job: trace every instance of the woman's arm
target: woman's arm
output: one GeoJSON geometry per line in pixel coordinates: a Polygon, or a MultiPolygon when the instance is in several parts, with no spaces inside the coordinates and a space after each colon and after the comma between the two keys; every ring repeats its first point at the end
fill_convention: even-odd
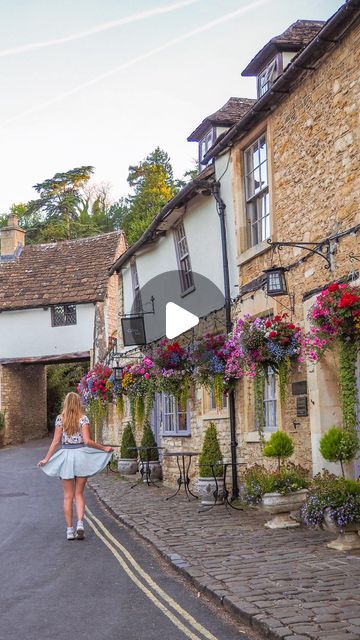
{"type": "Polygon", "coordinates": [[[37,466],[42,466],[47,463],[53,454],[57,449],[59,444],[60,444],[62,432],[62,429],[58,427],[55,427],[54,436],[47,453],[45,457],[43,459],[38,462],[37,466]]]}
{"type": "Polygon", "coordinates": [[[90,434],[89,423],[86,423],[82,425],[82,434],[84,441],[85,445],[91,447],[104,451],[109,452],[114,450],[111,446],[105,446],[95,442],[95,441],[91,439],[90,434]]]}

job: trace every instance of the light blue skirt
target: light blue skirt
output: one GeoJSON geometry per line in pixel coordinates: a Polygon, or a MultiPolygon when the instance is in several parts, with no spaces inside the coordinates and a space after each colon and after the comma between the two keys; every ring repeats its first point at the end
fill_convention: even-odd
{"type": "Polygon", "coordinates": [[[47,463],[40,467],[48,476],[57,477],[63,479],[73,479],[75,476],[80,477],[87,477],[95,475],[105,468],[112,456],[112,452],[106,452],[87,446],[82,446],[79,448],[61,448],[53,454],[47,463]]]}

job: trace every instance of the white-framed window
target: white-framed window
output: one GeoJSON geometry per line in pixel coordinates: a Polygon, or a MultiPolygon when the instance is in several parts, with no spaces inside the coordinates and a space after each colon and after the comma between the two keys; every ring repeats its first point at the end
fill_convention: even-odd
{"type": "MultiPolygon", "coordinates": [[[[212,389],[211,388],[209,395],[209,409],[212,410],[217,410],[218,408],[217,409],[214,393],[212,389]]],[[[222,409],[226,409],[228,406],[228,396],[225,394],[223,394],[222,399],[222,409]]]]}
{"type": "MultiPolygon", "coordinates": [[[[211,128],[200,141],[199,144],[199,169],[202,170],[206,165],[202,164],[202,161],[204,157],[209,150],[213,145],[214,141],[214,130],[215,129],[211,128]]],[[[208,164],[212,161],[211,159],[208,164]]]]}
{"type": "Polygon", "coordinates": [[[269,198],[268,175],[268,157],[267,150],[266,135],[264,134],[244,151],[245,179],[246,213],[246,221],[248,233],[248,247],[256,246],[256,245],[270,237],[270,213],[269,198]]]}
{"type": "Polygon", "coordinates": [[[139,313],[142,312],[142,305],[139,281],[137,267],[135,258],[132,258],[130,264],[131,276],[133,292],[134,310],[135,313],[139,313]]]}
{"type": "Polygon", "coordinates": [[[278,427],[277,422],[277,408],[276,385],[276,376],[272,368],[268,367],[267,376],[264,383],[264,416],[265,420],[264,431],[269,432],[276,431],[278,427]]]}
{"type": "Polygon", "coordinates": [[[257,81],[258,94],[258,98],[264,95],[271,87],[279,76],[279,58],[277,57],[272,60],[258,76],[257,81]]]}
{"type": "Polygon", "coordinates": [[[195,289],[194,282],[186,236],[184,226],[182,222],[174,229],[174,236],[175,244],[181,287],[181,292],[183,296],[195,289]]]}
{"type": "Polygon", "coordinates": [[[178,402],[174,396],[163,393],[159,395],[160,421],[162,429],[162,436],[186,436],[191,435],[191,429],[190,424],[191,418],[189,401],[185,409],[181,408],[178,402]]]}
{"type": "Polygon", "coordinates": [[[51,309],[51,323],[53,327],[73,325],[77,324],[76,305],[72,304],[64,304],[62,305],[54,305],[51,309]]]}

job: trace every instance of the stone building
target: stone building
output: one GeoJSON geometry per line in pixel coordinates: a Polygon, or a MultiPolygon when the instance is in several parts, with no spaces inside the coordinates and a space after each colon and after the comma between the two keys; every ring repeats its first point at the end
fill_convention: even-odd
{"type": "Polygon", "coordinates": [[[12,444],[47,434],[46,406],[46,365],[52,363],[102,360],[107,349],[109,338],[117,329],[118,297],[117,275],[108,278],[107,267],[125,248],[124,236],[120,231],[93,237],[49,244],[25,245],[25,233],[19,226],[15,216],[9,216],[7,227],[1,228],[0,275],[0,409],[5,415],[5,429],[0,433],[3,444],[12,444]]]}
{"type": "MultiPolygon", "coordinates": [[[[295,322],[306,327],[308,311],[318,293],[329,283],[340,278],[357,281],[356,263],[348,258],[352,251],[359,258],[358,232],[360,228],[359,194],[360,180],[359,164],[360,32],[358,2],[348,1],[326,22],[299,20],[264,46],[253,58],[243,73],[256,77],[258,93],[256,102],[233,98],[226,104],[230,112],[235,105],[231,118],[225,119],[226,106],[204,120],[188,139],[199,143],[200,176],[167,205],[141,239],[116,262],[112,270],[121,272],[123,313],[129,312],[136,293],[150,278],[167,268],[182,269],[176,242],[176,229],[182,226],[191,263],[197,262],[197,270],[222,286],[221,238],[217,230],[212,184],[218,185],[225,207],[233,322],[248,312],[252,317],[280,313],[287,307],[295,322]],[[266,295],[264,270],[276,264],[286,266],[289,297],[271,298],[266,295]],[[267,242],[311,242],[318,253],[311,253],[300,247],[285,246],[281,251],[267,242]],[[209,182],[208,191],[198,182],[209,182]]],[[[270,375],[265,388],[266,416],[265,439],[276,429],[284,429],[295,440],[294,460],[314,473],[326,465],[319,453],[319,438],[331,425],[340,423],[341,414],[338,388],[336,355],[332,353],[315,367],[292,369],[286,404],[280,405],[277,377],[270,375]]],[[[210,419],[216,421],[224,455],[228,460],[230,455],[229,411],[225,400],[221,412],[214,410],[211,399],[203,389],[196,389],[188,409],[185,432],[179,433],[177,411],[173,404],[172,434],[166,427],[169,411],[161,404],[154,414],[153,423],[158,442],[168,449],[200,449],[205,424],[210,419]]],[[[237,458],[240,463],[250,464],[262,460],[258,431],[255,422],[253,384],[247,380],[236,384],[236,416],[237,458]]],[[[197,332],[215,330],[214,315],[210,311],[202,316],[197,332]]],[[[124,422],[130,420],[129,411],[122,423],[117,420],[109,426],[113,438],[120,438],[124,422]]],[[[165,481],[173,482],[174,471],[166,461],[165,481]]]]}
{"type": "MultiPolygon", "coordinates": [[[[358,2],[347,2],[326,23],[299,21],[265,45],[244,70],[243,75],[256,77],[259,97],[252,110],[215,144],[205,158],[207,162],[231,149],[234,206],[237,234],[239,297],[233,309],[234,320],[245,312],[254,316],[284,312],[283,305],[290,307],[294,295],[294,321],[307,328],[307,314],[318,293],[332,281],[349,278],[358,284],[360,216],[359,200],[360,184],[360,132],[359,111],[360,89],[360,11],[358,2]],[[267,298],[264,291],[264,270],[276,264],[287,268],[287,286],[291,297],[267,298]],[[330,258],[330,270],[324,257],[293,246],[285,246],[279,251],[267,244],[270,237],[273,242],[314,243],[313,247],[330,258]],[[353,252],[358,258],[350,259],[353,252]]],[[[336,353],[323,357],[318,365],[292,372],[286,405],[281,407],[275,379],[266,383],[266,398],[272,409],[267,414],[267,432],[281,427],[295,439],[295,459],[315,473],[326,465],[319,452],[320,436],[331,426],[341,424],[336,353]],[[299,412],[299,388],[309,409],[299,412]]],[[[251,383],[238,384],[237,407],[239,449],[247,461],[259,461],[261,454],[255,427],[251,383]]]]}

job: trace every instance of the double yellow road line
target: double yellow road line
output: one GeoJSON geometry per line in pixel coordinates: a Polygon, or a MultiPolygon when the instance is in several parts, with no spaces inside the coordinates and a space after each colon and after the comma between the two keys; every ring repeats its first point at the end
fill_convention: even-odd
{"type": "Polygon", "coordinates": [[[153,580],[149,574],[144,570],[130,553],[110,532],[98,518],[97,518],[86,505],[86,520],[91,528],[97,536],[111,552],[127,575],[133,582],[156,607],[186,636],[192,640],[217,640],[217,638],[199,623],[153,580]]]}

